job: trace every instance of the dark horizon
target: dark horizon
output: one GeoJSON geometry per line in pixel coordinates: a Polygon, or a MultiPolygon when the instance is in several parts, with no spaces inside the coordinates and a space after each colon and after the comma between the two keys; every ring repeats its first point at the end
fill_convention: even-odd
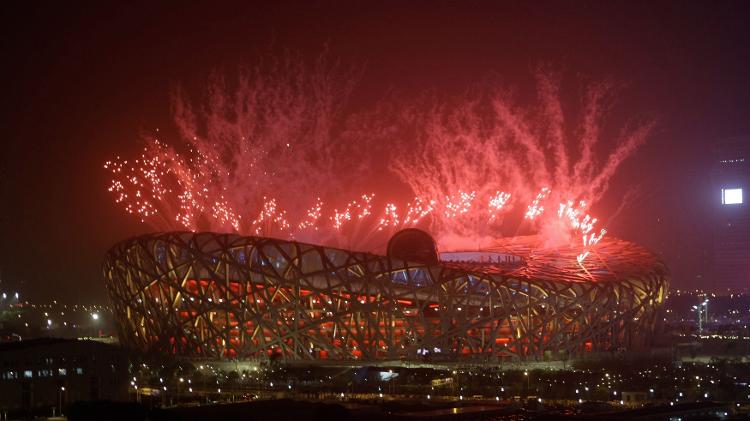
{"type": "MultiPolygon", "coordinates": [[[[635,185],[639,195],[607,228],[615,236],[636,242],[660,254],[672,270],[671,289],[712,288],[708,275],[711,244],[710,216],[717,199],[709,179],[713,144],[732,138],[750,140],[750,82],[745,74],[750,57],[749,7],[744,3],[655,3],[539,2],[534,4],[417,2],[405,7],[393,2],[381,7],[318,2],[311,4],[251,5],[237,2],[220,6],[164,4],[70,6],[65,5],[5,6],[3,33],[7,80],[2,125],[6,139],[0,159],[0,200],[5,205],[0,215],[0,290],[20,290],[25,298],[69,302],[101,302],[106,296],[100,268],[106,251],[117,242],[151,230],[120,210],[106,190],[109,177],[101,165],[116,155],[133,155],[141,148],[140,134],[160,127],[173,132],[169,98],[175,86],[200,87],[213,71],[230,73],[254,62],[262,54],[287,50],[313,57],[325,49],[340,62],[364,67],[355,105],[376,102],[384,91],[406,96],[429,90],[458,94],[484,78],[496,77],[527,90],[532,67],[548,63],[581,80],[612,79],[623,85],[618,118],[649,116],[658,123],[647,143],[625,162],[613,181],[612,190],[622,195],[635,185]]],[[[611,216],[620,203],[609,202],[597,207],[601,217],[611,216]]]]}

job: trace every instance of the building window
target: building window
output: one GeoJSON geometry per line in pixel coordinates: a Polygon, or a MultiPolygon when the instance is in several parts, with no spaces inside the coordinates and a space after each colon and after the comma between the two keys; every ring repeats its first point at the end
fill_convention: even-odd
{"type": "Polygon", "coordinates": [[[742,188],[731,188],[727,189],[722,189],[722,204],[726,205],[739,204],[743,204],[743,193],[742,188]]]}
{"type": "Polygon", "coordinates": [[[58,375],[61,376],[66,376],[67,374],[67,372],[66,368],[58,368],[58,375]]]}
{"type": "Polygon", "coordinates": [[[33,377],[33,373],[32,370],[24,370],[24,378],[31,378],[33,377]]]}
{"type": "Polygon", "coordinates": [[[81,368],[75,368],[76,375],[82,375],[83,373],[83,369],[81,368]]]}

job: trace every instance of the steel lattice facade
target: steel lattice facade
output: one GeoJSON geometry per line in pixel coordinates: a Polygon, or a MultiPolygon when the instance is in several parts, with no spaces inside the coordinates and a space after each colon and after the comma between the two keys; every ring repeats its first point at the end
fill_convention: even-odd
{"type": "Polygon", "coordinates": [[[632,243],[605,237],[582,267],[575,262],[575,249],[541,250],[534,236],[509,239],[486,251],[488,262],[441,262],[431,265],[404,261],[400,259],[276,239],[225,234],[176,232],[147,235],[119,243],[108,253],[104,265],[105,279],[114,307],[121,343],[136,349],[194,357],[223,358],[278,357],[297,360],[464,359],[495,361],[502,359],[534,359],[578,355],[587,351],[636,350],[648,345],[657,323],[659,308],[667,292],[668,270],[653,254],[632,243]],[[518,257],[513,263],[499,260],[509,255],[518,257]]]}

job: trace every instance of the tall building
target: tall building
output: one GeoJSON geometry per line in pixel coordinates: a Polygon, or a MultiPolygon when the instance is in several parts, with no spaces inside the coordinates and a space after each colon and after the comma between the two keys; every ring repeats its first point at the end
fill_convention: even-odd
{"type": "Polygon", "coordinates": [[[726,140],[714,146],[712,173],[714,221],[713,234],[713,273],[715,289],[722,290],[728,288],[738,290],[748,289],[750,285],[750,203],[750,138],[726,140]]]}

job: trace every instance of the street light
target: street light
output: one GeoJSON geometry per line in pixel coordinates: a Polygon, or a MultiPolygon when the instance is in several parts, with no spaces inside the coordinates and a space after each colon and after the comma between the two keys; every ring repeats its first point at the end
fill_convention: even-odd
{"type": "Polygon", "coordinates": [[[528,371],[524,371],[524,376],[526,377],[527,383],[527,392],[530,392],[530,377],[528,371]]]}
{"type": "Polygon", "coordinates": [[[62,406],[63,394],[64,394],[66,389],[64,388],[66,387],[62,386],[60,387],[59,396],[59,412],[60,416],[63,416],[62,406]]]}
{"type": "Polygon", "coordinates": [[[701,335],[703,330],[704,323],[708,326],[708,306],[709,300],[705,299],[703,302],[697,305],[693,305],[692,307],[697,313],[699,335],[701,335]]]}

